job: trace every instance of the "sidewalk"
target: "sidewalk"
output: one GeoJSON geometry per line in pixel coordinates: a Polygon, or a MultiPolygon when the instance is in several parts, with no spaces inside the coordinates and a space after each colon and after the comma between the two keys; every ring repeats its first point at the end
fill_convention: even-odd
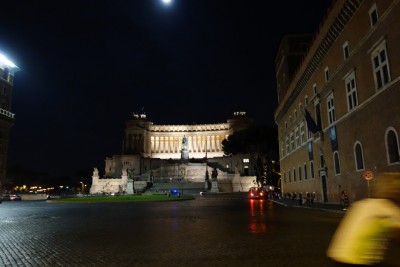
{"type": "Polygon", "coordinates": [[[335,212],[345,213],[346,211],[342,205],[341,204],[327,203],[315,202],[311,205],[307,203],[300,205],[297,199],[293,200],[289,198],[283,198],[279,199],[270,199],[268,200],[285,206],[300,208],[318,209],[335,212]]]}

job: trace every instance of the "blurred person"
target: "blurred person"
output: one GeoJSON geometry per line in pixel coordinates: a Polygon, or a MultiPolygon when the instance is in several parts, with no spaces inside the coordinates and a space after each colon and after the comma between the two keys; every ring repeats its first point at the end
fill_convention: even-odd
{"type": "Polygon", "coordinates": [[[400,240],[400,173],[386,173],[374,179],[374,182],[372,198],[368,198],[354,202],[350,207],[335,232],[327,250],[327,256],[334,261],[348,266],[353,265],[357,266],[366,265],[378,265],[384,262],[386,252],[388,248],[389,241],[393,239],[400,240]]]}
{"type": "Polygon", "coordinates": [[[341,199],[341,203],[344,209],[345,211],[349,205],[349,197],[347,191],[342,191],[341,199]]]}

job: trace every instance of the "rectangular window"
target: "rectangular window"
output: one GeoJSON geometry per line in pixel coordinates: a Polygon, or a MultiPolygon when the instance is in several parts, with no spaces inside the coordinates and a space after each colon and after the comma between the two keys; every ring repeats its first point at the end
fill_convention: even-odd
{"type": "Polygon", "coordinates": [[[298,167],[299,175],[299,181],[303,180],[302,179],[302,170],[300,166],[298,167]]]}
{"type": "Polygon", "coordinates": [[[353,71],[351,74],[346,77],[345,81],[346,93],[347,99],[348,111],[350,111],[354,109],[358,104],[357,95],[357,90],[356,85],[355,74],[353,71]]]}
{"type": "Polygon", "coordinates": [[[384,42],[378,46],[371,54],[375,83],[376,88],[379,89],[390,82],[389,64],[388,61],[386,50],[386,43],[384,42]]]}
{"type": "Polygon", "coordinates": [[[340,166],[339,155],[337,151],[335,151],[333,155],[334,163],[334,165],[335,175],[339,175],[340,173],[340,166]]]}
{"type": "Polygon", "coordinates": [[[296,182],[296,170],[294,167],[293,172],[293,181],[296,182]]]}
{"type": "Polygon", "coordinates": [[[305,131],[305,126],[303,121],[300,125],[300,140],[301,144],[304,144],[306,142],[305,131]]]}
{"type": "Polygon", "coordinates": [[[347,40],[343,45],[343,47],[342,45],[344,58],[346,60],[348,57],[349,59],[349,46],[347,40]]]}
{"type": "Polygon", "coordinates": [[[286,154],[287,156],[290,152],[289,142],[289,138],[287,136],[286,139],[286,154]]]}
{"type": "Polygon", "coordinates": [[[293,132],[291,133],[290,134],[290,150],[293,151],[295,150],[295,145],[293,132]]]}
{"type": "Polygon", "coordinates": [[[375,3],[370,9],[369,11],[369,15],[370,19],[371,27],[375,26],[378,20],[378,15],[376,5],[375,3]]]}
{"type": "Polygon", "coordinates": [[[311,178],[315,178],[314,171],[314,166],[313,161],[310,161],[310,170],[311,178]]]}
{"type": "Polygon", "coordinates": [[[301,143],[300,145],[300,141],[299,128],[296,128],[295,131],[295,140],[297,149],[299,146],[300,148],[301,143]]]}
{"type": "Polygon", "coordinates": [[[304,164],[304,178],[306,181],[308,177],[307,172],[307,166],[308,165],[304,164]]]}
{"type": "Polygon", "coordinates": [[[324,71],[325,82],[328,82],[329,80],[329,69],[327,66],[324,71]]]}
{"type": "Polygon", "coordinates": [[[328,119],[329,125],[335,122],[336,120],[335,114],[334,97],[332,92],[327,98],[327,103],[328,115],[328,119]]]}

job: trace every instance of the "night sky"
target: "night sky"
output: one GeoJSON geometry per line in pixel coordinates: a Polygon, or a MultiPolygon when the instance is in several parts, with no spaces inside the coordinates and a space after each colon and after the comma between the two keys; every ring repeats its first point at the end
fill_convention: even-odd
{"type": "Polygon", "coordinates": [[[157,124],[223,123],[237,110],[244,110],[260,124],[274,125],[273,113],[277,105],[274,58],[281,38],[284,34],[310,32],[316,31],[330,4],[330,0],[277,1],[255,0],[238,1],[216,0],[174,0],[166,7],[161,0],[140,0],[22,1],[14,0],[1,3],[2,13],[0,17],[0,50],[21,69],[15,75],[12,110],[16,115],[16,120],[11,132],[8,166],[19,166],[25,169],[59,175],[79,176],[82,171],[92,171],[96,165],[103,172],[105,158],[121,152],[125,121],[131,117],[133,112],[144,110],[149,120],[157,124]]]}

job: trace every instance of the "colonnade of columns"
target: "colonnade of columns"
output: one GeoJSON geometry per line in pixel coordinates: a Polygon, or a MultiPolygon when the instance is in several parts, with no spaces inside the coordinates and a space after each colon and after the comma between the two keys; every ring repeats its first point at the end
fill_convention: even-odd
{"type": "MultiPolygon", "coordinates": [[[[227,137],[220,135],[216,135],[202,136],[195,135],[197,136],[186,136],[188,141],[188,148],[189,152],[222,152],[222,141],[227,137]]],[[[182,142],[183,136],[175,137],[177,136],[151,136],[151,153],[180,153],[182,146],[182,142]]]]}

